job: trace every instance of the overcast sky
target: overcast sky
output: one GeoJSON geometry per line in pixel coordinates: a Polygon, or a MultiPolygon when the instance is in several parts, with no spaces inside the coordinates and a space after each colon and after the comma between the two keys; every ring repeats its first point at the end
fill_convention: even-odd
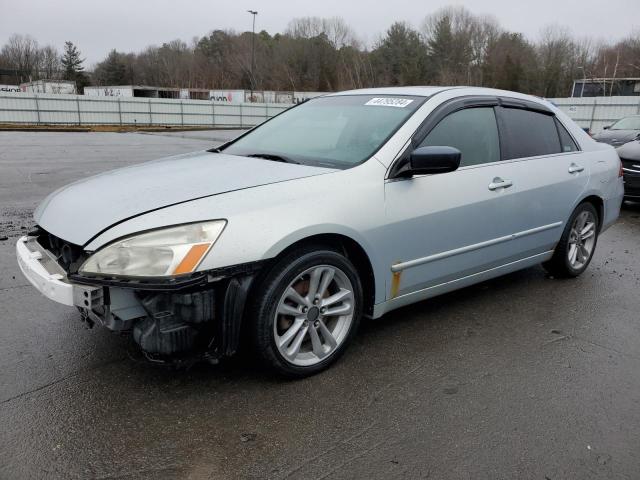
{"type": "Polygon", "coordinates": [[[0,45],[4,44],[12,33],[30,34],[42,44],[52,44],[61,50],[66,39],[76,43],[87,60],[88,66],[103,59],[111,48],[126,52],[139,51],[149,45],[178,38],[189,41],[195,36],[201,36],[214,29],[251,30],[251,18],[246,9],[258,10],[256,29],[275,33],[284,30],[290,18],[304,16],[340,16],[350,23],[361,39],[371,45],[393,21],[407,21],[415,27],[419,26],[424,16],[445,5],[463,5],[475,14],[489,14],[497,18],[503,28],[523,33],[534,40],[544,25],[555,24],[566,26],[577,36],[588,36],[603,40],[616,40],[640,28],[640,0],[469,0],[453,2],[444,0],[313,0],[225,0],[0,0],[0,45]]]}

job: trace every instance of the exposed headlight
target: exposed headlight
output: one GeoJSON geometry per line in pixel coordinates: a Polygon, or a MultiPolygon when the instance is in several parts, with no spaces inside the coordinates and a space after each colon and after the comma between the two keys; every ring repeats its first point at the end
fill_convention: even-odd
{"type": "Polygon", "coordinates": [[[115,242],[93,254],[80,268],[80,273],[90,274],[113,275],[137,277],[163,277],[187,274],[194,271],[218,238],[226,225],[225,219],[207,222],[190,224],[153,231],[129,237],[115,242]]]}

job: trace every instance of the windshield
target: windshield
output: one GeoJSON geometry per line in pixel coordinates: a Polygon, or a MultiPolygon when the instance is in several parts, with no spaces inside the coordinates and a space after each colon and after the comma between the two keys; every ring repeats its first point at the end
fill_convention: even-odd
{"type": "Polygon", "coordinates": [[[286,111],[237,140],[223,150],[227,154],[262,157],[271,160],[287,161],[308,165],[327,166],[339,168],[349,168],[370,158],[415,111],[424,101],[425,97],[377,95],[347,95],[316,98],[286,111]]]}
{"type": "Polygon", "coordinates": [[[609,128],[612,130],[640,130],[640,117],[625,117],[614,124],[609,128]]]}

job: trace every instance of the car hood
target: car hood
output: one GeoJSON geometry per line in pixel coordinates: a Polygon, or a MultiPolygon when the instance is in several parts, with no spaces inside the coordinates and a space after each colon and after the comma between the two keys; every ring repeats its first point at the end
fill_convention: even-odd
{"type": "Polygon", "coordinates": [[[631,141],[616,149],[617,152],[620,158],[624,160],[629,160],[637,162],[640,162],[640,141],[631,141]]]}
{"type": "MultiPolygon", "coordinates": [[[[332,172],[334,169],[283,163],[257,158],[251,158],[208,152],[197,152],[167,158],[103,173],[68,185],[50,194],[35,211],[34,218],[37,224],[48,232],[73,244],[84,245],[97,234],[120,222],[151,211],[201,198],[249,188],[332,172]]],[[[178,224],[182,221],[177,217],[174,224],[178,224]]]]}
{"type": "Polygon", "coordinates": [[[640,132],[636,130],[603,130],[603,131],[593,136],[594,140],[611,145],[616,146],[616,147],[624,144],[635,139],[639,134],[640,132]]]}

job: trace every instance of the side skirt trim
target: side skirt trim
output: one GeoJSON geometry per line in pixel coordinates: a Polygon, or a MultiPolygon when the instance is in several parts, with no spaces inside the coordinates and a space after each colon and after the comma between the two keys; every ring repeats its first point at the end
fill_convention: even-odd
{"type": "Polygon", "coordinates": [[[509,241],[538,233],[563,226],[563,222],[559,221],[554,223],[519,232],[501,237],[455,249],[408,261],[395,264],[391,266],[391,271],[395,273],[409,268],[461,254],[466,253],[509,241]]]}
{"type": "Polygon", "coordinates": [[[550,259],[553,254],[553,250],[541,253],[483,271],[429,287],[394,298],[386,302],[381,303],[374,306],[373,318],[377,318],[392,310],[455,290],[493,278],[541,263],[550,259]]]}

